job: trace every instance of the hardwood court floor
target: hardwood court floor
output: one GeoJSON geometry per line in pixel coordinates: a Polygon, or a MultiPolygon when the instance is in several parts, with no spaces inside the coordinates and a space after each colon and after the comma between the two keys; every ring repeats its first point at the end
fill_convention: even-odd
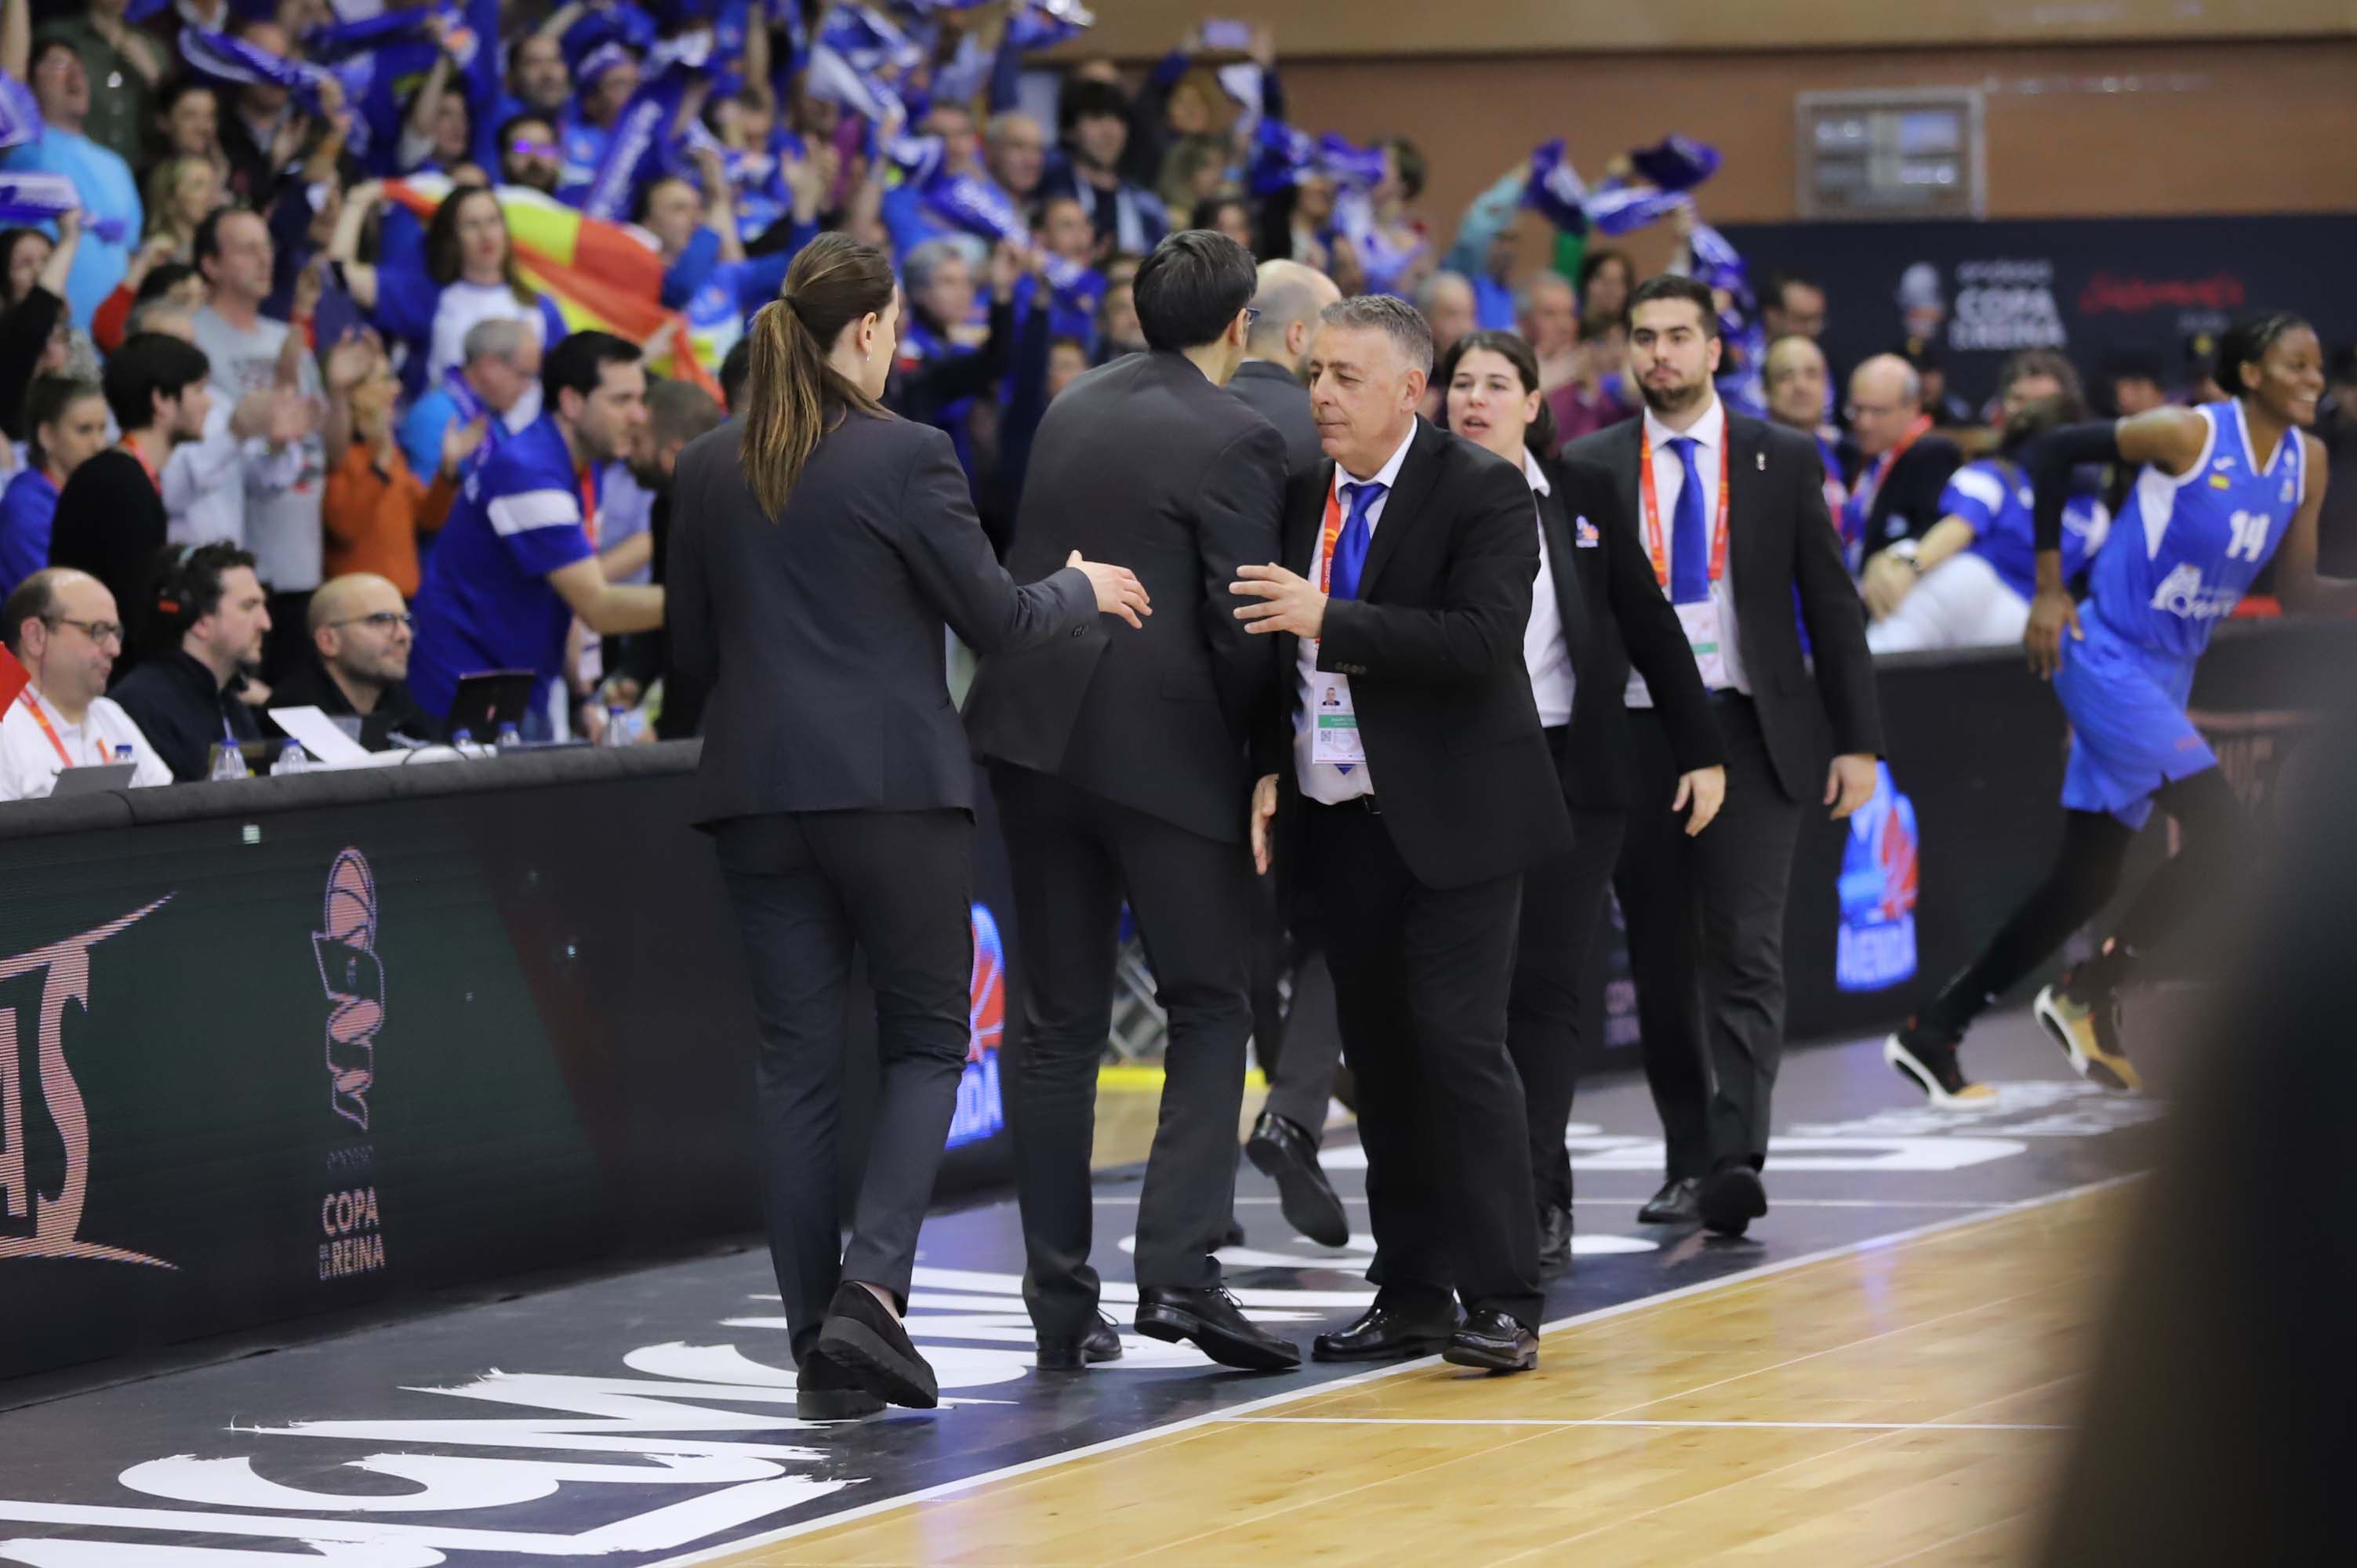
{"type": "Polygon", "coordinates": [[[1278,1399],[767,1546],[705,1560],[734,1568],[928,1564],[1238,1564],[1355,1563],[1657,1565],[1732,1562],[1813,1568],[1946,1567],[2024,1562],[2079,1399],[2092,1319],[2136,1193],[2116,1185],[1570,1322],[1546,1334],[1538,1373],[1492,1380],[1433,1363],[1278,1399]]]}

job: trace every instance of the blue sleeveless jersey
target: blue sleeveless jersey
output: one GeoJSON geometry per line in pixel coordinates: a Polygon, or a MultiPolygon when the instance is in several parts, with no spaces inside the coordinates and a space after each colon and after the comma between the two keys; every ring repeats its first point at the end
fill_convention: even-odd
{"type": "Polygon", "coordinates": [[[2305,494],[2307,451],[2299,430],[2287,431],[2272,454],[2253,453],[2240,402],[2231,400],[2199,407],[2210,431],[2201,459],[2180,478],[2148,466],[2140,473],[2106,547],[2096,554],[2090,580],[2090,605],[2107,628],[2129,644],[2190,662],[2205,649],[2213,623],[2232,613],[2255,577],[2277,548],[2305,494]]]}

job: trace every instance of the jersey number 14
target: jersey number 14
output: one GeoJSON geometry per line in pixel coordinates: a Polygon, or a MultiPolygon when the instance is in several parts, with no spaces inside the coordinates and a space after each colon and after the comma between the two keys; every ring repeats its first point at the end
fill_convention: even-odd
{"type": "Polygon", "coordinates": [[[2266,514],[2236,510],[2231,515],[2230,521],[2233,536],[2226,552],[2227,558],[2243,557],[2256,564],[2262,558],[2271,521],[2266,514]]]}

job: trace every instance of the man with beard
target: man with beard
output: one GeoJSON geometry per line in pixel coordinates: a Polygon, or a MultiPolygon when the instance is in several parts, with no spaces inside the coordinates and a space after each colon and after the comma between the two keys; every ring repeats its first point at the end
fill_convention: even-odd
{"type": "Polygon", "coordinates": [[[271,619],[253,555],[232,545],[202,545],[167,564],[154,602],[162,631],[178,633],[178,645],[145,660],[120,683],[113,695],[180,783],[207,779],[214,746],[260,738],[254,710],[242,697],[248,679],[259,670],[271,619]]]}
{"type": "MultiPolygon", "coordinates": [[[[634,487],[649,499],[645,537],[649,542],[653,583],[662,585],[667,559],[675,468],[679,454],[692,441],[726,422],[726,413],[708,392],[685,381],[661,381],[647,394],[647,421],[626,460],[634,487]]],[[[615,664],[613,698],[632,706],[659,679],[663,682],[663,699],[655,731],[658,739],[692,738],[696,733],[705,703],[705,689],[672,665],[667,631],[660,628],[623,639],[615,664]]]]}
{"type": "MultiPolygon", "coordinates": [[[[1648,1078],[1664,1125],[1668,1183],[1640,1215],[1644,1223],[1702,1224],[1736,1237],[1768,1208],[1761,1176],[1783,1032],[1782,918],[1803,811],[1813,800],[1845,819],[1872,794],[1882,741],[1860,602],[1845,571],[1824,496],[1822,461],[1813,443],[1798,432],[1728,412],[1712,388],[1723,349],[1712,290],[1692,278],[1649,279],[1630,295],[1630,368],[1648,410],[1642,417],[1574,442],[1565,457],[1598,464],[1613,476],[1623,516],[1638,519],[1657,581],[1673,602],[1712,698],[1727,755],[1726,805],[1717,831],[1689,839],[1673,812],[1632,813],[1616,884],[1626,920],[1648,1078]],[[1804,661],[1798,622],[1804,622],[1815,668],[1804,661]]],[[[1641,677],[1628,687],[1638,799],[1672,800],[1679,773],[1665,727],[1641,677]]]]}
{"type": "Polygon", "coordinates": [[[408,608],[400,589],[384,576],[355,572],[328,580],[314,594],[307,607],[307,629],[316,659],[306,660],[274,693],[273,708],[313,706],[330,715],[355,717],[361,721],[361,745],[372,751],[391,750],[402,743],[423,744],[440,739],[441,729],[418,705],[405,684],[413,639],[408,608]]]}
{"type": "Polygon", "coordinates": [[[502,184],[525,187],[554,198],[561,177],[560,146],[554,119],[529,112],[511,118],[500,126],[497,137],[498,165],[502,184]]]}

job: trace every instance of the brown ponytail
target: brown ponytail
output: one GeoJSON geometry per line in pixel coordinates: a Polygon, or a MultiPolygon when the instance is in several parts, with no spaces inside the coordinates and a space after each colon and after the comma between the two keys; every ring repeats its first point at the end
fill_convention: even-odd
{"type": "Polygon", "coordinates": [[[827,356],[846,328],[870,315],[888,311],[898,289],[889,259],[881,251],[836,231],[821,234],[799,253],[789,271],[780,298],[760,308],[749,325],[747,386],[739,465],[758,503],[775,520],[837,405],[872,415],[884,413],[882,407],[832,366],[827,356]]]}

